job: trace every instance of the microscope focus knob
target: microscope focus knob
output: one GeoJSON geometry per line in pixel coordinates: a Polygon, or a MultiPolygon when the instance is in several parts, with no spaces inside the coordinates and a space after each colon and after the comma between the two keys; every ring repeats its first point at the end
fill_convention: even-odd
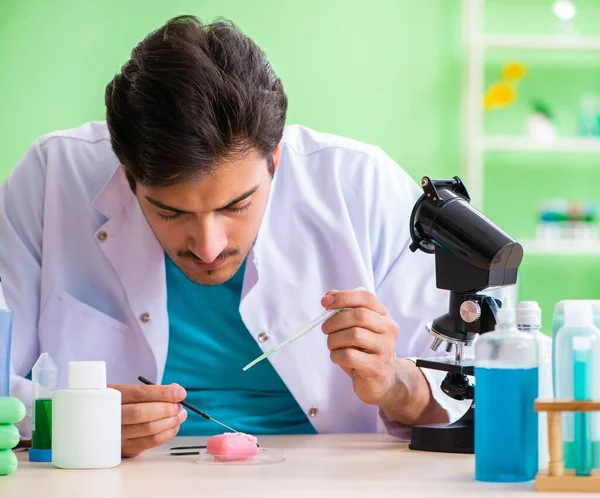
{"type": "Polygon", "coordinates": [[[480,318],[481,314],[481,308],[479,304],[475,301],[466,301],[461,304],[460,309],[460,316],[466,323],[470,323],[474,322],[480,318]]]}

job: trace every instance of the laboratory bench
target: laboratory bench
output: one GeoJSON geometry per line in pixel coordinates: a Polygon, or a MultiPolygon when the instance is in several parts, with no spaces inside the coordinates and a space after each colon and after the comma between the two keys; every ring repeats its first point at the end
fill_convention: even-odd
{"type": "Polygon", "coordinates": [[[181,437],[132,459],[124,459],[119,467],[102,470],[60,470],[48,464],[30,463],[26,452],[18,451],[19,467],[12,475],[0,477],[0,498],[47,498],[140,498],[153,497],[184,498],[243,497],[278,498],[313,497],[342,498],[365,497],[371,498],[400,497],[480,497],[483,491],[489,496],[515,497],[566,496],[578,497],[589,496],[583,493],[535,493],[533,482],[504,484],[478,482],[474,480],[474,455],[421,452],[410,450],[407,444],[381,434],[350,435],[263,436],[258,439],[262,448],[282,449],[284,462],[247,466],[197,463],[198,455],[170,455],[172,447],[205,444],[206,438],[181,437]]]}

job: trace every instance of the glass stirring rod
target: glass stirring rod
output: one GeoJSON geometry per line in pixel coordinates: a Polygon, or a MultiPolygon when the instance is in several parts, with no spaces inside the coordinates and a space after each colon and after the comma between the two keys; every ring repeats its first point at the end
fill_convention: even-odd
{"type": "Polygon", "coordinates": [[[323,323],[332,316],[340,312],[345,311],[345,308],[329,310],[317,317],[301,330],[268,351],[264,353],[248,364],[242,370],[246,371],[250,368],[271,355],[280,349],[298,339],[316,327],[323,323]]]}
{"type": "MultiPolygon", "coordinates": [[[[216,423],[235,433],[239,432],[225,424],[213,418],[204,412],[184,401],[178,403],[186,408],[199,415],[206,419],[216,423]]],[[[141,382],[147,385],[157,385],[140,375],[137,379],[141,382]]]]}

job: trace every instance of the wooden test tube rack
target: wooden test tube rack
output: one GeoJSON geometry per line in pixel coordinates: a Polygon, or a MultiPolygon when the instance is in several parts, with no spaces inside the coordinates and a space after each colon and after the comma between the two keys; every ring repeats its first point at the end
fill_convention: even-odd
{"type": "Polygon", "coordinates": [[[570,491],[589,492],[600,492],[600,473],[597,469],[593,469],[590,476],[576,476],[573,470],[564,468],[562,431],[561,424],[562,412],[587,412],[600,411],[600,401],[543,400],[535,400],[535,412],[547,412],[548,426],[548,436],[549,456],[548,469],[539,471],[535,480],[535,491],[549,491],[566,492],[570,491]]]}

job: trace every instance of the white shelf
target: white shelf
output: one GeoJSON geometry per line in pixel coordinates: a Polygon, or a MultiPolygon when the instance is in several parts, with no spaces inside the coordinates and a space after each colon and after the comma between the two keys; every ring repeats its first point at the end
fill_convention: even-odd
{"type": "Polygon", "coordinates": [[[550,143],[539,143],[526,137],[512,136],[488,136],[483,139],[483,146],[485,151],[542,151],[572,153],[600,153],[600,137],[588,137],[558,138],[554,141],[550,143]]]}
{"type": "Polygon", "coordinates": [[[549,241],[533,240],[520,241],[524,249],[524,256],[531,255],[563,255],[567,256],[574,255],[586,255],[595,256],[600,255],[600,241],[571,241],[565,240],[549,241]]]}
{"type": "Polygon", "coordinates": [[[498,48],[550,50],[600,51],[600,37],[555,36],[541,36],[501,34],[492,34],[483,37],[483,41],[486,48],[498,48]]]}

